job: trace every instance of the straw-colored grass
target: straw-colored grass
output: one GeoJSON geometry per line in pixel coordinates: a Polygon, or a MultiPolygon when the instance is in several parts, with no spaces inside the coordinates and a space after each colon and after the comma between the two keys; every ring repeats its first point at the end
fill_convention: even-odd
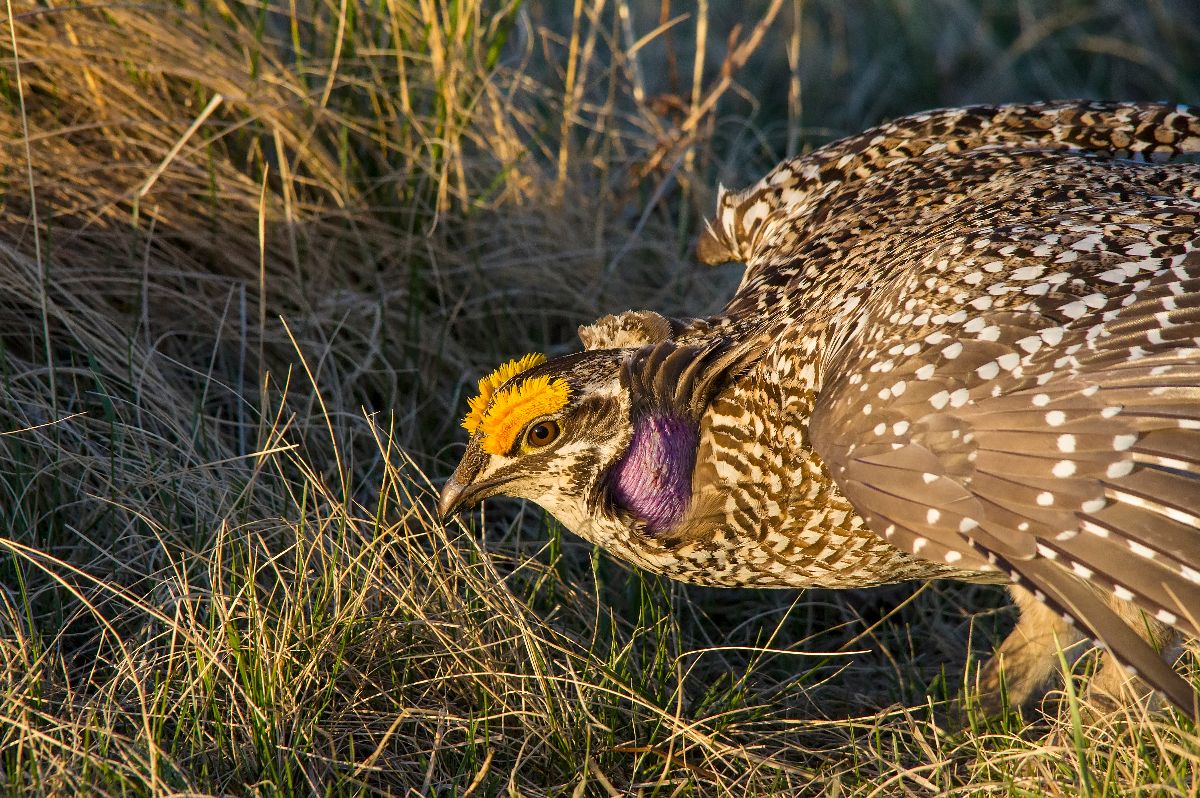
{"type": "Polygon", "coordinates": [[[1026,4],[923,2],[763,2],[734,18],[730,6],[451,0],[239,2],[184,0],[168,5],[9,4],[4,15],[0,125],[0,782],[9,794],[438,795],[1200,795],[1200,739],[1192,722],[1172,712],[1093,717],[1071,692],[1053,717],[955,720],[948,703],[970,692],[966,655],[985,656],[1010,618],[997,590],[946,584],[845,592],[700,591],[631,571],[546,522],[535,508],[505,501],[445,528],[431,517],[432,489],[459,452],[464,393],[497,360],[531,350],[568,351],[577,323],[632,306],[697,316],[721,306],[738,274],[691,266],[688,248],[718,183],[747,183],[778,157],[902,112],[947,103],[1074,95],[1199,99],[1200,30],[1190,1],[1065,3],[1051,13],[1026,4]]]}

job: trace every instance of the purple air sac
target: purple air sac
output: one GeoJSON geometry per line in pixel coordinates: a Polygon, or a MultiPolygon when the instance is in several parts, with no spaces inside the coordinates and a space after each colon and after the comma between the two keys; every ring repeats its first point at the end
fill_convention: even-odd
{"type": "Polygon", "coordinates": [[[639,421],[628,450],[620,461],[614,466],[612,474],[612,491],[617,504],[645,522],[650,534],[665,532],[681,519],[688,506],[692,491],[692,478],[698,442],[698,431],[693,423],[676,417],[649,416],[639,421]]]}

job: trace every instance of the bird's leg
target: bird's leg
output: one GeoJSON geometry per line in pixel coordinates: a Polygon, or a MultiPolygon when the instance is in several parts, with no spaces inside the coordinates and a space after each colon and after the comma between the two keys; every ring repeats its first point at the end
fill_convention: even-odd
{"type": "Polygon", "coordinates": [[[1059,646],[1065,648],[1082,639],[1083,635],[1058,614],[1034,597],[1032,593],[1016,585],[1011,585],[1010,594],[1019,611],[1018,623],[983,668],[979,685],[979,705],[987,715],[998,715],[1004,710],[1005,702],[1001,688],[1002,680],[1006,692],[1008,705],[1015,708],[1023,707],[1042,696],[1046,684],[1057,670],[1059,646]]]}
{"type": "MultiPolygon", "coordinates": [[[[1000,684],[1002,676],[1009,706],[1016,708],[1024,707],[1041,697],[1059,665],[1058,649],[1070,647],[1085,637],[1081,632],[1023,588],[1013,585],[1009,591],[1020,613],[1018,623],[984,667],[980,678],[979,703],[986,715],[998,715],[1005,708],[1000,684]]],[[[1085,704],[1101,712],[1108,712],[1130,705],[1127,689],[1137,696],[1152,695],[1152,691],[1143,681],[1132,675],[1108,652],[1101,652],[1099,664],[1085,688],[1085,704]]],[[[1178,652],[1182,637],[1174,629],[1149,617],[1134,604],[1107,595],[1109,607],[1151,645],[1168,657],[1178,652]]]]}
{"type": "MultiPolygon", "coordinates": [[[[1160,697],[1142,680],[1128,672],[1108,651],[1101,653],[1099,664],[1086,687],[1085,696],[1088,705],[1102,713],[1110,712],[1129,706],[1131,695],[1136,697],[1136,701],[1154,710],[1161,702],[1160,697]]],[[[1179,654],[1182,644],[1182,636],[1174,629],[1152,618],[1132,603],[1113,597],[1109,597],[1109,606],[1125,622],[1169,661],[1179,654]]]]}

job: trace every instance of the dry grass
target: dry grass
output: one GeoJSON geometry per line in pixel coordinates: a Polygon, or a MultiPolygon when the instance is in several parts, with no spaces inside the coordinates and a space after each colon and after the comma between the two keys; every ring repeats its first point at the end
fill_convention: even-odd
{"type": "Polygon", "coordinates": [[[1082,94],[1200,100],[1197,16],[1189,3],[1067,3],[1053,13],[943,2],[866,2],[857,16],[833,2],[761,3],[781,15],[769,29],[749,17],[737,39],[725,6],[676,19],[677,9],[627,4],[416,1],[236,4],[182,1],[174,5],[15,5],[8,9],[0,74],[3,211],[0,227],[0,745],[4,789],[15,794],[779,795],[1200,795],[1200,740],[1192,723],[1171,714],[1039,722],[948,723],[945,700],[963,694],[964,652],[985,653],[1007,618],[995,591],[950,585],[851,593],[694,590],[626,570],[515,503],[489,504],[488,517],[444,528],[431,519],[431,485],[453,461],[465,388],[497,359],[530,350],[568,350],[577,323],[630,306],[696,315],[719,306],[737,274],[694,269],[687,249],[717,181],[745,183],[780,154],[915,108],[955,102],[1082,94]]]}

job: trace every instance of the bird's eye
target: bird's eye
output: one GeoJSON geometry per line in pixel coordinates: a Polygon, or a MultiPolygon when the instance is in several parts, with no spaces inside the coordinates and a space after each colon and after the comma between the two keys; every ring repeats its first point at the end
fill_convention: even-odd
{"type": "Polygon", "coordinates": [[[559,425],[553,421],[542,421],[530,428],[526,436],[526,441],[529,446],[534,447],[544,447],[556,440],[560,433],[559,425]]]}

